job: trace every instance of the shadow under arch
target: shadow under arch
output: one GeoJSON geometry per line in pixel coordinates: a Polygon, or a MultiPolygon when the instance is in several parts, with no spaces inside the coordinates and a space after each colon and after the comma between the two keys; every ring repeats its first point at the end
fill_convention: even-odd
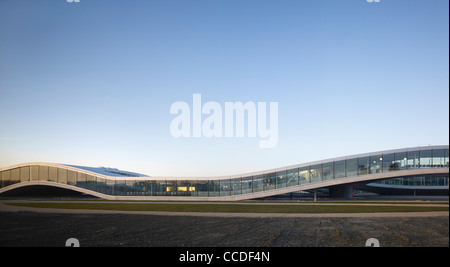
{"type": "Polygon", "coordinates": [[[28,184],[23,184],[22,186],[18,186],[9,190],[5,191],[0,194],[0,197],[28,197],[51,198],[64,197],[81,198],[99,198],[96,196],[75,190],[52,185],[42,185],[36,184],[32,185],[28,184]]]}

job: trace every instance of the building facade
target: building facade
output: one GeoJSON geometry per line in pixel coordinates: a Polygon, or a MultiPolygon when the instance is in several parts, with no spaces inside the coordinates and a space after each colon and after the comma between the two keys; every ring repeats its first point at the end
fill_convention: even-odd
{"type": "Polygon", "coordinates": [[[215,177],[155,177],[109,168],[98,168],[50,163],[31,163],[21,164],[0,169],[0,194],[23,187],[44,186],[63,188],[106,199],[143,200],[238,200],[259,198],[304,190],[339,187],[356,183],[370,183],[387,184],[382,181],[399,181],[405,179],[416,181],[418,176],[423,186],[431,185],[432,181],[439,183],[440,189],[446,189],[448,194],[449,160],[449,145],[444,146],[435,146],[408,148],[361,154],[324,160],[257,172],[238,175],[215,177]]]}

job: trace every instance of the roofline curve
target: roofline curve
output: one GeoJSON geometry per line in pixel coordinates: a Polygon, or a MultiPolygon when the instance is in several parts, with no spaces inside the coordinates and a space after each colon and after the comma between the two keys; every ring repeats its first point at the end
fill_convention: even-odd
{"type": "Polygon", "coordinates": [[[383,154],[399,153],[413,151],[449,149],[449,145],[438,145],[434,146],[424,146],[412,147],[379,151],[332,158],[298,164],[282,167],[254,172],[230,175],[218,176],[194,176],[188,177],[156,176],[141,176],[137,177],[115,176],[110,176],[75,167],[70,165],[44,162],[34,162],[24,163],[6,167],[0,169],[2,171],[28,166],[41,166],[56,167],[78,172],[93,176],[111,180],[175,180],[179,181],[186,180],[222,180],[261,175],[271,173],[314,165],[328,163],[338,161],[358,158],[383,154]]]}

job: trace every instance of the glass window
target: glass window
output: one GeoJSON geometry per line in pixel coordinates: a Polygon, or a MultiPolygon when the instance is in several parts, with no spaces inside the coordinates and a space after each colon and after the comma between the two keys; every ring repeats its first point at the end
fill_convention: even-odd
{"type": "Polygon", "coordinates": [[[264,190],[271,190],[276,188],[276,173],[270,173],[263,176],[265,176],[264,181],[264,190]]]}
{"type": "Polygon", "coordinates": [[[242,179],[242,194],[245,194],[252,193],[253,181],[252,177],[250,176],[251,177],[246,177],[242,179]]]}
{"type": "Polygon", "coordinates": [[[384,154],[383,157],[383,172],[387,172],[396,170],[395,162],[395,158],[393,153],[391,154],[384,154]]]}
{"type": "Polygon", "coordinates": [[[407,168],[419,168],[420,155],[419,151],[411,151],[407,152],[407,168]]]}
{"type": "Polygon", "coordinates": [[[18,168],[16,168],[11,170],[11,184],[19,183],[20,179],[20,169],[18,168]]]}
{"type": "Polygon", "coordinates": [[[30,181],[35,181],[39,180],[39,167],[37,166],[31,166],[30,169],[30,181]]]}
{"type": "Polygon", "coordinates": [[[407,163],[408,161],[407,154],[406,152],[403,152],[399,153],[395,153],[395,162],[394,164],[396,168],[395,170],[403,170],[407,169],[407,163]]]}
{"type": "Polygon", "coordinates": [[[201,197],[208,197],[209,185],[209,181],[207,180],[198,180],[195,186],[195,191],[196,191],[198,196],[201,197]]]}
{"type": "Polygon", "coordinates": [[[175,196],[177,193],[177,181],[173,180],[167,180],[165,183],[166,195],[169,196],[175,196]]]}
{"type": "Polygon", "coordinates": [[[431,150],[424,150],[420,151],[420,168],[430,168],[431,166],[431,150]]]}
{"type": "Polygon", "coordinates": [[[337,180],[337,178],[342,178],[346,177],[345,168],[345,160],[341,160],[343,161],[338,161],[334,162],[334,176],[337,180]]]}
{"type": "Polygon", "coordinates": [[[329,162],[331,163],[324,163],[323,166],[323,180],[329,180],[334,179],[334,169],[333,162],[329,162]]]}
{"type": "Polygon", "coordinates": [[[190,183],[191,182],[184,180],[186,181],[173,181],[176,182],[176,185],[174,185],[174,194],[178,196],[189,196],[191,195],[191,191],[190,190],[192,189],[190,183]]]}
{"type": "Polygon", "coordinates": [[[3,172],[0,172],[0,188],[2,188],[6,186],[4,183],[3,178],[3,172]]]}
{"type": "Polygon", "coordinates": [[[115,191],[116,195],[121,196],[125,196],[126,194],[126,184],[124,180],[116,180],[115,189],[115,191]]]}
{"type": "Polygon", "coordinates": [[[439,168],[444,167],[445,155],[445,150],[443,149],[439,149],[441,150],[433,150],[432,153],[432,167],[439,168]]]}
{"type": "Polygon", "coordinates": [[[311,182],[310,177],[310,166],[305,166],[307,167],[303,167],[299,168],[299,176],[300,184],[304,184],[309,183],[311,182]]]}
{"type": "Polygon", "coordinates": [[[68,171],[66,169],[58,168],[58,182],[60,183],[67,184],[68,180],[68,171]]]}
{"type": "Polygon", "coordinates": [[[237,178],[239,179],[233,179],[230,181],[231,189],[231,193],[232,195],[236,195],[241,194],[241,178],[237,178]]]}
{"type": "MultiPolygon", "coordinates": [[[[106,194],[111,195],[115,195],[115,180],[106,179],[106,194]]],[[[69,171],[69,182],[70,180],[70,172],[72,171],[69,171]]]]}
{"type": "Polygon", "coordinates": [[[444,167],[448,167],[450,166],[449,161],[449,149],[445,149],[444,152],[445,157],[444,158],[444,167]]]}
{"type": "Polygon", "coordinates": [[[414,186],[422,186],[424,183],[424,177],[414,177],[414,186]]]}
{"type": "Polygon", "coordinates": [[[49,177],[48,176],[49,169],[48,171],[48,166],[39,166],[39,180],[42,181],[48,181],[49,177]]]}
{"type": "Polygon", "coordinates": [[[230,180],[228,179],[224,179],[226,180],[220,180],[220,196],[229,196],[231,191],[230,180]]]}
{"type": "Polygon", "coordinates": [[[76,172],[72,171],[69,170],[68,173],[68,184],[70,185],[74,185],[75,187],[77,183],[76,178],[76,172]]]}
{"type": "Polygon", "coordinates": [[[95,176],[87,175],[87,181],[86,183],[87,189],[91,190],[96,191],[96,178],[95,176]]]}
{"type": "Polygon", "coordinates": [[[142,184],[142,188],[145,193],[145,196],[152,196],[153,194],[153,190],[154,182],[150,181],[143,181],[142,184]]]}
{"type": "MultiPolygon", "coordinates": [[[[97,181],[97,187],[96,191],[103,194],[106,194],[106,180],[102,178],[97,177],[96,179],[97,181]]],[[[59,177],[58,177],[59,179],[61,178],[59,177]]],[[[60,170],[62,170],[61,168],[60,170]]]]}
{"type": "Polygon", "coordinates": [[[26,166],[28,167],[21,167],[20,170],[20,181],[23,182],[30,181],[30,167],[26,166]]]}
{"type": "Polygon", "coordinates": [[[370,169],[369,173],[374,174],[383,172],[382,171],[382,155],[375,155],[370,157],[370,169]]]}
{"type": "Polygon", "coordinates": [[[3,171],[2,174],[2,179],[4,186],[5,187],[11,185],[11,174],[10,170],[6,170],[8,171],[3,171]]]}
{"type": "Polygon", "coordinates": [[[253,181],[253,192],[257,192],[265,190],[264,189],[264,175],[256,175],[258,176],[254,176],[253,181]]]}
{"type": "Polygon", "coordinates": [[[414,177],[406,177],[402,179],[403,181],[403,185],[406,186],[410,186],[414,185],[414,177]]]}
{"type": "Polygon", "coordinates": [[[435,177],[425,177],[425,186],[432,186],[433,184],[433,178],[435,177]]]}
{"type": "Polygon", "coordinates": [[[210,180],[209,183],[209,195],[210,197],[219,196],[220,194],[220,181],[218,180],[210,180]]]}
{"type": "Polygon", "coordinates": [[[318,165],[312,165],[310,171],[310,175],[311,183],[322,181],[322,165],[320,164],[316,164],[318,165]]]}
{"type": "Polygon", "coordinates": [[[278,188],[282,188],[287,186],[287,182],[286,171],[280,171],[282,172],[277,172],[276,177],[276,187],[278,188]]]}
{"type": "Polygon", "coordinates": [[[298,173],[298,168],[294,168],[296,169],[291,169],[287,171],[287,185],[290,186],[298,185],[299,184],[298,173]]]}
{"type": "Polygon", "coordinates": [[[198,195],[197,190],[197,181],[195,180],[193,181],[186,181],[186,187],[189,183],[189,185],[188,189],[189,193],[190,196],[194,196],[196,197],[198,195]]]}
{"type": "Polygon", "coordinates": [[[156,196],[165,196],[166,194],[167,189],[166,186],[166,182],[163,180],[157,180],[152,183],[153,195],[156,196]]]}
{"type": "Polygon", "coordinates": [[[86,188],[86,174],[82,173],[77,173],[77,183],[76,185],[77,187],[86,188]]]}
{"type": "Polygon", "coordinates": [[[346,171],[347,177],[357,176],[358,172],[358,160],[356,159],[350,159],[346,160],[346,171]]]}
{"type": "Polygon", "coordinates": [[[49,181],[53,182],[57,182],[57,168],[55,167],[49,167],[49,181]]]}
{"type": "Polygon", "coordinates": [[[129,196],[133,196],[137,195],[135,193],[135,180],[127,180],[125,181],[126,189],[126,195],[129,196]]]}
{"type": "Polygon", "coordinates": [[[177,187],[176,192],[177,196],[191,196],[192,189],[191,184],[189,181],[177,181],[177,187]]]}
{"type": "Polygon", "coordinates": [[[358,175],[365,175],[369,173],[370,163],[370,157],[360,157],[362,158],[358,158],[358,175]]]}

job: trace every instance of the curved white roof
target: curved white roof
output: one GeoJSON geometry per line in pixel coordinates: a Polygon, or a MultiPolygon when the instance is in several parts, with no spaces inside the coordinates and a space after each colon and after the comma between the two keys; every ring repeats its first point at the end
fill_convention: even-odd
{"type": "Polygon", "coordinates": [[[63,165],[73,167],[84,170],[103,175],[107,176],[118,177],[149,177],[148,175],[132,172],[116,169],[118,168],[102,167],[91,167],[74,165],[62,164],[59,165],[63,165]]]}

